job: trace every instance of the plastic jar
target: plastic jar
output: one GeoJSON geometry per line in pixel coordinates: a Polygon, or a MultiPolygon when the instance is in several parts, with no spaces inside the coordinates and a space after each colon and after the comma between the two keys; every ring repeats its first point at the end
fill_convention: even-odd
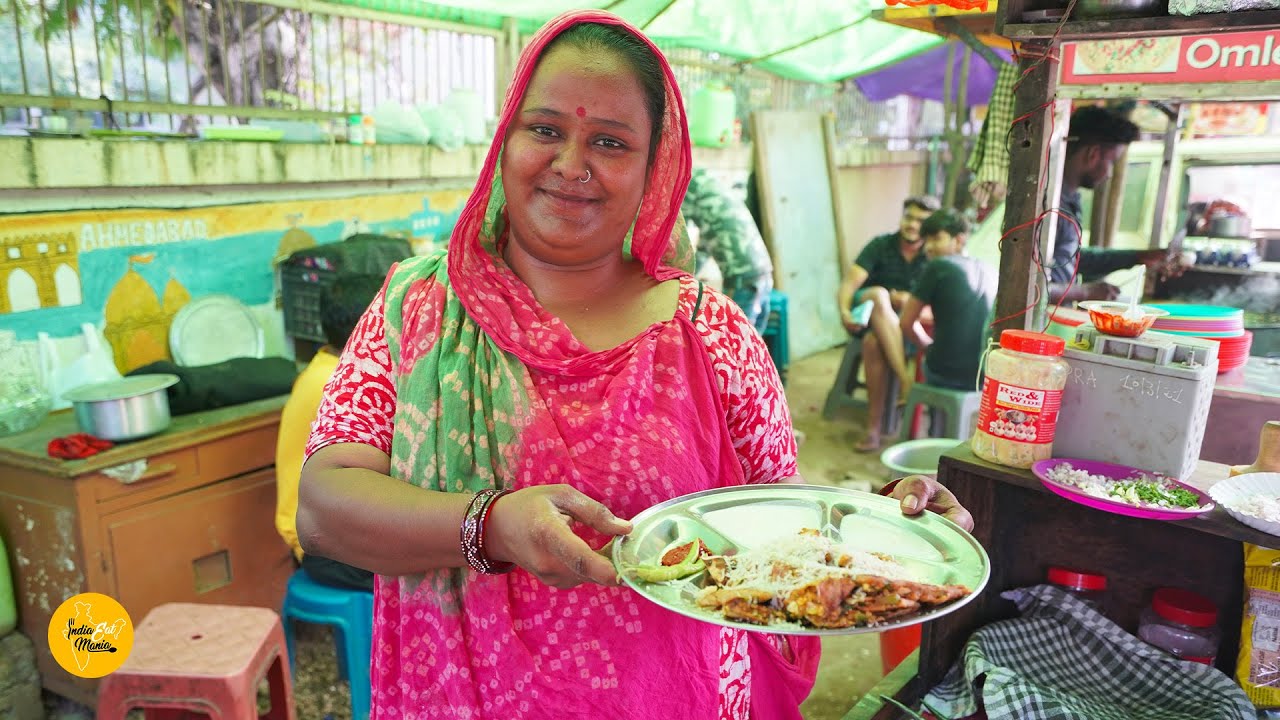
{"type": "Polygon", "coordinates": [[[1000,347],[986,355],[985,376],[977,425],[971,444],[973,452],[982,459],[1010,467],[1029,468],[1036,462],[1052,457],[1052,443],[1062,395],[1070,369],[1068,364],[1061,356],[1066,344],[1062,337],[1022,330],[1005,330],[1000,336],[1000,347]]]}
{"type": "Polygon", "coordinates": [[[1048,582],[1073,595],[1084,602],[1098,612],[1103,613],[1105,605],[1105,593],[1107,586],[1107,577],[1066,568],[1053,566],[1048,569],[1047,578],[1048,582]]]}
{"type": "Polygon", "coordinates": [[[1141,612],[1138,636],[1146,642],[1160,648],[1181,659],[1211,665],[1215,663],[1221,637],[1216,624],[1218,611],[1212,601],[1198,594],[1178,588],[1161,588],[1154,593],[1150,606],[1141,612]]]}

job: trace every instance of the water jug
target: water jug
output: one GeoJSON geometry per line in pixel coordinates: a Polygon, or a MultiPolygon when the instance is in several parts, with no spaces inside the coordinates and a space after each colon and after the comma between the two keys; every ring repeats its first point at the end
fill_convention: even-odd
{"type": "Polygon", "coordinates": [[[7,635],[16,627],[17,619],[16,602],[8,559],[7,551],[3,538],[0,538],[0,637],[7,635]]]}
{"type": "Polygon", "coordinates": [[[694,92],[688,110],[691,137],[694,144],[706,147],[724,147],[730,144],[734,135],[734,122],[736,115],[736,98],[732,90],[726,87],[709,85],[701,88],[694,92]]]}

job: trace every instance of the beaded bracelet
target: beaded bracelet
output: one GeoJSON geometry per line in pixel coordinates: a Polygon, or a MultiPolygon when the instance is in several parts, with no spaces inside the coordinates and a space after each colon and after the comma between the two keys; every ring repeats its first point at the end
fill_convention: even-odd
{"type": "Polygon", "coordinates": [[[510,492],[509,490],[486,489],[479,492],[474,496],[468,506],[460,531],[460,543],[465,558],[469,566],[476,571],[483,574],[500,574],[512,571],[515,566],[508,562],[495,562],[489,559],[484,547],[484,535],[485,527],[491,508],[498,498],[510,492]]]}

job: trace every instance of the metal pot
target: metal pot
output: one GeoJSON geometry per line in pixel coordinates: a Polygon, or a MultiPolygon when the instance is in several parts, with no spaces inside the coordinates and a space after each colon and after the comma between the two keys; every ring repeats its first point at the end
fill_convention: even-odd
{"type": "Polygon", "coordinates": [[[72,403],[77,421],[82,431],[99,438],[112,441],[135,440],[162,432],[169,426],[171,418],[166,389],[180,381],[177,376],[169,374],[150,374],[126,377],[118,380],[81,386],[64,393],[64,398],[72,403]]]}
{"type": "Polygon", "coordinates": [[[1246,238],[1250,236],[1252,228],[1250,219],[1243,215],[1216,215],[1210,221],[1210,228],[1209,233],[1211,237],[1230,238],[1246,238]]]}

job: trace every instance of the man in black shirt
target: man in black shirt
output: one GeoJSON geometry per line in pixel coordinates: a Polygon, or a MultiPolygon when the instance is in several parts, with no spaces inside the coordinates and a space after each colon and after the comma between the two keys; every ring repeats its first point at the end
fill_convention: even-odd
{"type": "Polygon", "coordinates": [[[862,336],[869,326],[871,331],[863,338],[862,357],[868,395],[868,425],[866,438],[856,446],[859,451],[868,452],[879,449],[883,409],[890,371],[895,374],[904,388],[909,386],[911,379],[906,368],[905,350],[897,313],[903,306],[926,261],[920,234],[921,223],[940,207],[936,198],[921,196],[905,200],[899,231],[875,237],[864,249],[845,274],[837,295],[842,323],[851,334],[862,336]],[[865,326],[852,316],[852,309],[865,301],[873,304],[870,318],[865,326]]]}
{"type": "Polygon", "coordinates": [[[927,349],[924,364],[925,380],[930,386],[974,391],[996,293],[998,273],[990,264],[964,254],[970,225],[962,214],[951,210],[941,210],[926,220],[921,229],[928,261],[901,314],[901,328],[906,338],[927,349]],[[918,319],[926,305],[933,310],[933,335],[927,334],[918,319]]]}
{"type": "Polygon", "coordinates": [[[1139,127],[1117,113],[1101,107],[1090,106],[1077,110],[1071,118],[1063,171],[1060,209],[1076,222],[1058,216],[1052,264],[1049,268],[1049,301],[1066,303],[1083,300],[1110,300],[1118,297],[1119,289],[1099,279],[1113,271],[1141,264],[1168,273],[1172,268],[1164,267],[1170,258],[1166,250],[1130,250],[1081,248],[1081,229],[1083,224],[1080,188],[1092,189],[1109,176],[1117,159],[1127,145],[1139,138],[1139,127]],[[1077,252],[1080,256],[1076,282],[1070,286],[1077,252]]]}

